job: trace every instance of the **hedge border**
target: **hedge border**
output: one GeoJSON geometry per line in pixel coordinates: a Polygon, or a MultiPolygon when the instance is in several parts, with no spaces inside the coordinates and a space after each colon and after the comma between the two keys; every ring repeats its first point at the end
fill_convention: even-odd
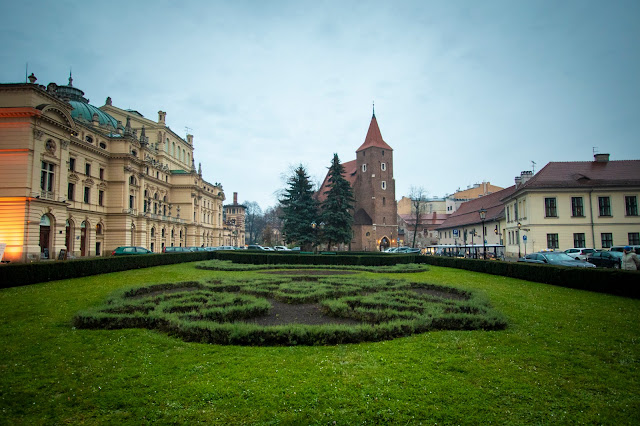
{"type": "Polygon", "coordinates": [[[460,269],[520,279],[564,287],[597,292],[638,299],[640,298],[640,273],[615,269],[585,268],[535,264],[520,262],[510,262],[476,259],[454,258],[435,256],[421,256],[416,259],[416,263],[423,263],[431,265],[460,269]]]}

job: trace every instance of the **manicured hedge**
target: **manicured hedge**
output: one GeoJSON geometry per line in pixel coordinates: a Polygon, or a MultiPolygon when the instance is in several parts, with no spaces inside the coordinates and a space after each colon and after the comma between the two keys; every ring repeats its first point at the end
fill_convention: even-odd
{"type": "Polygon", "coordinates": [[[454,258],[435,256],[418,256],[414,262],[439,266],[455,268],[515,278],[566,287],[610,294],[634,298],[640,298],[640,273],[613,269],[567,267],[516,262],[508,262],[476,259],[454,258]]]}
{"type": "Polygon", "coordinates": [[[235,263],[249,264],[283,264],[294,265],[298,264],[302,265],[306,264],[311,265],[353,265],[376,266],[385,266],[408,263],[415,263],[416,255],[399,255],[385,254],[379,255],[368,252],[356,254],[349,254],[341,252],[332,255],[296,254],[289,254],[283,255],[277,252],[273,253],[252,251],[220,251],[216,252],[216,258],[220,260],[229,260],[235,263]]]}
{"type": "Polygon", "coordinates": [[[11,264],[0,266],[0,288],[14,287],[49,281],[74,278],[148,267],[187,262],[207,260],[213,258],[213,252],[194,252],[190,253],[178,253],[143,255],[101,257],[60,261],[51,261],[15,264],[11,264]]]}

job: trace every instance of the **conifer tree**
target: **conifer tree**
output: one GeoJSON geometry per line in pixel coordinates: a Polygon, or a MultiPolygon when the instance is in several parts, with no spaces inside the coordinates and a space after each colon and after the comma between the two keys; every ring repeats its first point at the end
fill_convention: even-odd
{"type": "Polygon", "coordinates": [[[288,181],[288,187],[285,191],[284,198],[280,200],[282,207],[282,211],[283,231],[285,242],[299,244],[303,250],[309,251],[316,241],[316,234],[312,226],[318,218],[317,202],[313,196],[314,192],[305,168],[301,164],[295,171],[288,181]]]}
{"type": "Polygon", "coordinates": [[[321,217],[323,225],[321,235],[323,241],[327,243],[327,250],[329,250],[332,244],[350,243],[352,236],[352,231],[353,217],[351,211],[353,208],[354,199],[352,189],[350,184],[344,177],[344,168],[339,159],[338,155],[335,153],[328,173],[328,184],[329,190],[325,192],[326,198],[321,205],[321,217]]]}

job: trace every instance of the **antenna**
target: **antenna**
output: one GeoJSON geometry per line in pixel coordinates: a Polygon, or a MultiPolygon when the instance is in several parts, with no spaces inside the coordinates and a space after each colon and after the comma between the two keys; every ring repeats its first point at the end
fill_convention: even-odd
{"type": "Polygon", "coordinates": [[[191,134],[190,133],[192,130],[192,128],[185,126],[185,130],[187,134],[191,134]]]}
{"type": "Polygon", "coordinates": [[[28,63],[27,61],[25,68],[25,84],[28,80],[28,63]]]}
{"type": "Polygon", "coordinates": [[[536,162],[532,160],[531,162],[532,164],[532,172],[535,176],[535,168],[536,162]]]}
{"type": "Polygon", "coordinates": [[[592,147],[592,154],[595,155],[598,151],[598,147],[592,147]]]}

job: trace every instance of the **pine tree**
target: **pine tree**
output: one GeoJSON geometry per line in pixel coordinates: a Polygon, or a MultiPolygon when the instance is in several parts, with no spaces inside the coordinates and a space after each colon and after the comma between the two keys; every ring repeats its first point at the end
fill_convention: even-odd
{"type": "Polygon", "coordinates": [[[285,242],[299,244],[304,251],[309,251],[316,241],[316,234],[311,225],[318,219],[317,203],[313,196],[312,185],[304,168],[301,164],[287,182],[289,186],[286,190],[284,198],[280,200],[282,207],[283,214],[281,218],[283,222],[283,231],[285,242]]]}
{"type": "Polygon", "coordinates": [[[321,205],[321,216],[323,224],[321,237],[323,241],[327,243],[327,251],[334,244],[349,243],[352,238],[352,231],[353,217],[351,211],[353,208],[354,199],[352,189],[350,184],[344,177],[344,168],[340,162],[338,155],[335,153],[328,173],[329,176],[328,181],[329,190],[325,192],[326,198],[321,205]]]}

